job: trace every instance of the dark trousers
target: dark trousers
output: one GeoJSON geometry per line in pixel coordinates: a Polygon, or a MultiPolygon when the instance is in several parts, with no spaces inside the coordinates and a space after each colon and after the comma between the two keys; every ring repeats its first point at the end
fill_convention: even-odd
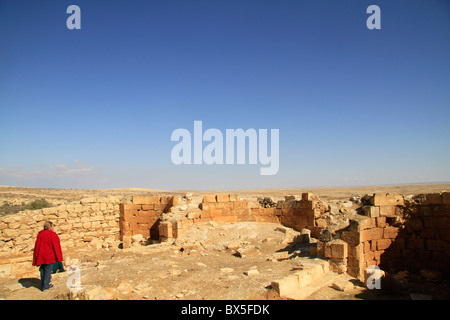
{"type": "Polygon", "coordinates": [[[50,286],[51,274],[53,268],[53,264],[42,264],[40,267],[41,286],[41,290],[43,291],[49,289],[50,286]]]}

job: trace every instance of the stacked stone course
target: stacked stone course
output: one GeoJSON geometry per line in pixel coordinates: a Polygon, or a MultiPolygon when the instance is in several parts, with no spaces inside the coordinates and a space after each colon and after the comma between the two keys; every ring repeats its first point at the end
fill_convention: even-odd
{"type": "Polygon", "coordinates": [[[163,241],[172,238],[176,238],[195,223],[202,221],[229,222],[267,222],[278,223],[295,229],[300,231],[305,228],[311,230],[311,236],[317,237],[319,233],[325,226],[321,222],[327,209],[317,197],[310,193],[303,193],[301,199],[297,199],[292,196],[287,196],[285,200],[278,201],[276,207],[264,208],[259,201],[240,199],[237,195],[231,194],[205,195],[199,206],[200,211],[189,212],[185,217],[160,222],[159,227],[159,238],[163,241]]]}
{"type": "Polygon", "coordinates": [[[103,198],[88,198],[62,206],[33,210],[28,210],[2,217],[0,221],[0,277],[8,276],[17,277],[36,272],[37,268],[31,266],[34,245],[37,235],[42,229],[45,221],[52,221],[55,225],[55,232],[59,235],[63,250],[75,246],[85,246],[95,239],[99,239],[105,243],[112,242],[118,240],[119,228],[119,204],[122,200],[112,197],[103,198]]]}
{"type": "Polygon", "coordinates": [[[370,266],[377,266],[386,271],[396,271],[407,270],[415,272],[425,268],[446,272],[450,272],[450,192],[426,194],[419,195],[405,199],[401,194],[375,194],[371,197],[365,197],[369,199],[368,205],[362,207],[365,216],[358,216],[351,220],[349,227],[339,233],[339,237],[348,244],[348,256],[347,273],[365,282],[366,275],[364,271],[370,266]]]}
{"type": "Polygon", "coordinates": [[[131,203],[120,203],[120,215],[119,219],[120,231],[120,238],[123,243],[123,248],[128,248],[131,244],[131,237],[140,234],[145,238],[159,239],[159,230],[161,215],[163,213],[169,212],[171,208],[179,203],[180,198],[167,196],[160,197],[156,196],[149,197],[141,196],[134,196],[131,203]]]}

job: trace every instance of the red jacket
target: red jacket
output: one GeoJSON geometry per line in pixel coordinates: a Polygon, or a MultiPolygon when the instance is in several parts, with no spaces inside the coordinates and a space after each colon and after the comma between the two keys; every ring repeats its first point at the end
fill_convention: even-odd
{"type": "Polygon", "coordinates": [[[52,264],[58,261],[62,261],[63,259],[62,252],[60,244],[60,240],[57,234],[50,230],[43,230],[39,232],[37,237],[34,249],[32,266],[39,266],[43,264],[52,264]]]}

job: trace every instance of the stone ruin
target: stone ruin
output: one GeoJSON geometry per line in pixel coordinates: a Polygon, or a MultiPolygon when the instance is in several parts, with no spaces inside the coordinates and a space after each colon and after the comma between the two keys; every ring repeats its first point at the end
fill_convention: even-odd
{"type": "MultiPolygon", "coordinates": [[[[387,272],[406,270],[413,272],[426,269],[446,274],[450,273],[450,192],[404,196],[400,194],[379,193],[354,198],[346,202],[324,202],[312,193],[304,193],[300,196],[286,196],[283,200],[275,201],[267,197],[256,200],[242,199],[233,194],[206,195],[196,202],[190,193],[184,196],[135,196],[131,199],[105,198],[91,198],[67,205],[19,213],[2,217],[0,224],[0,277],[20,278],[37,272],[31,265],[33,247],[36,235],[41,230],[43,221],[48,220],[55,222],[63,247],[76,247],[89,245],[104,248],[119,246],[124,249],[137,245],[149,245],[156,243],[173,241],[197,223],[208,221],[227,223],[232,222],[266,222],[277,223],[301,232],[301,239],[295,240],[310,242],[310,255],[324,260],[323,270],[328,269],[340,274],[344,273],[364,282],[368,279],[367,267],[376,266],[387,272]]],[[[293,286],[298,289],[302,280],[296,274],[295,279],[275,281],[272,285],[280,294],[293,286]]]]}

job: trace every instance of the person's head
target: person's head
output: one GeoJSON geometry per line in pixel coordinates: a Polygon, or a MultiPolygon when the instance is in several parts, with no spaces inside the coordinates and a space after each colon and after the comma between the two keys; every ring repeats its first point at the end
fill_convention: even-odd
{"type": "Polygon", "coordinates": [[[52,230],[53,228],[53,223],[50,221],[45,221],[44,226],[44,230],[52,230]]]}

